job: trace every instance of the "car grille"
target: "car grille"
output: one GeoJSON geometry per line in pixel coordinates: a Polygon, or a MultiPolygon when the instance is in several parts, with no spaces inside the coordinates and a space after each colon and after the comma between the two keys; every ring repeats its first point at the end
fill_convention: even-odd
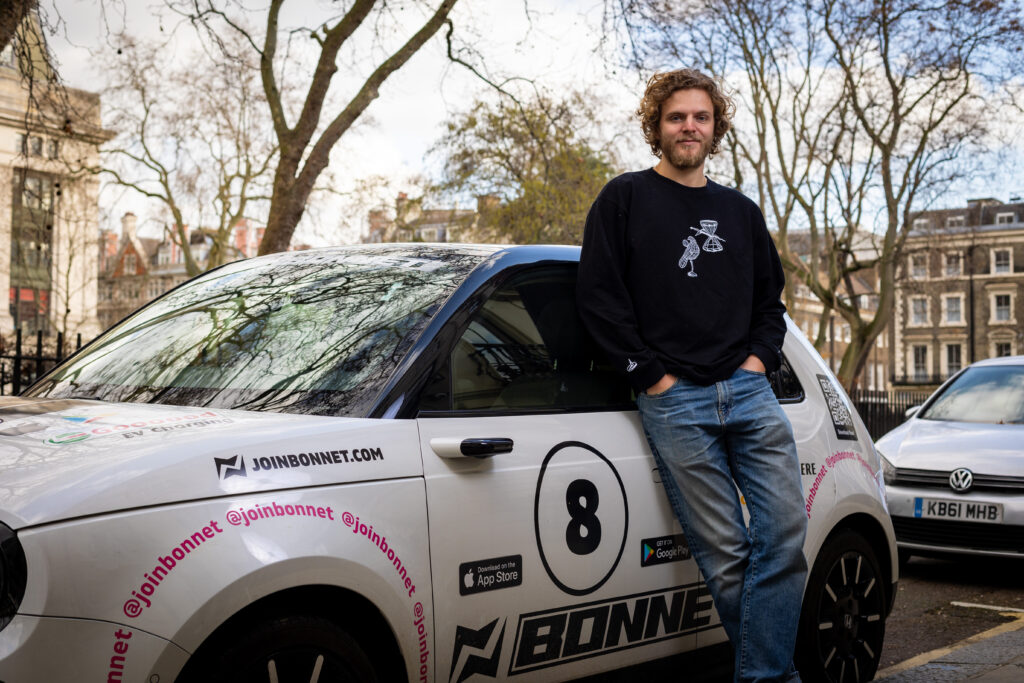
{"type": "Polygon", "coordinates": [[[892,517],[896,537],[898,541],[939,547],[1024,553],[1024,526],[896,517],[892,517]]]}
{"type": "MultiPolygon", "coordinates": [[[[894,485],[913,486],[950,489],[949,481],[950,471],[896,468],[894,485]]],[[[984,490],[1006,492],[1024,492],[1024,476],[1004,476],[973,473],[973,480],[972,491],[984,490]]]]}

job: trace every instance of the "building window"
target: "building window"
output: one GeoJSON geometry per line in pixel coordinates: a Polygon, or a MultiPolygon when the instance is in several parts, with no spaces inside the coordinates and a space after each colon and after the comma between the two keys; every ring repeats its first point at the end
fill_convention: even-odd
{"type": "Polygon", "coordinates": [[[922,218],[924,217],[914,219],[913,224],[913,230],[918,231],[923,231],[928,229],[930,222],[928,218],[922,218]]]}
{"type": "Polygon", "coordinates": [[[12,67],[16,66],[14,37],[9,42],[0,52],[0,66],[12,67]]]}
{"type": "Polygon", "coordinates": [[[50,176],[23,169],[15,169],[12,189],[9,275],[11,294],[10,311],[15,328],[20,328],[26,333],[40,331],[47,332],[49,328],[49,298],[51,286],[52,244],[54,219],[53,206],[53,182],[50,176]]]}
{"type": "Polygon", "coordinates": [[[1011,224],[1015,222],[1015,213],[998,213],[996,216],[996,225],[1002,225],[1011,224]]]}
{"type": "Polygon", "coordinates": [[[136,256],[133,252],[125,255],[124,268],[124,274],[126,275],[135,274],[137,270],[136,256]]]}
{"type": "Polygon", "coordinates": [[[963,322],[962,297],[958,295],[953,296],[945,296],[943,302],[945,311],[944,318],[944,322],[948,324],[958,324],[963,322]]]}
{"type": "Polygon", "coordinates": [[[911,255],[911,277],[917,280],[926,279],[928,274],[927,263],[927,254],[920,253],[911,255]]]}
{"type": "Polygon", "coordinates": [[[944,271],[946,277],[956,277],[962,275],[962,258],[960,252],[954,252],[945,254],[945,266],[944,271]]]}
{"type": "Polygon", "coordinates": [[[962,215],[955,216],[951,216],[947,217],[946,222],[947,228],[952,228],[963,227],[965,224],[965,217],[962,215]]]}
{"type": "Polygon", "coordinates": [[[992,272],[997,274],[1006,273],[1012,273],[1012,268],[1011,253],[1009,249],[996,249],[992,251],[993,265],[992,272]]]}
{"type": "Polygon", "coordinates": [[[993,298],[993,320],[997,322],[1010,322],[1012,317],[1011,304],[1012,298],[1010,294],[995,294],[993,298]]]}
{"type": "Polygon", "coordinates": [[[928,347],[924,345],[913,345],[913,373],[915,381],[928,381],[928,347]]]}
{"type": "Polygon", "coordinates": [[[946,344],[946,372],[947,376],[954,374],[962,369],[962,348],[961,344],[946,344]]]}
{"type": "Polygon", "coordinates": [[[50,159],[57,159],[59,150],[59,144],[58,140],[51,139],[47,141],[46,149],[47,147],[47,157],[50,159]]]}
{"type": "Polygon", "coordinates": [[[911,297],[911,324],[919,326],[927,325],[929,323],[928,308],[928,299],[925,297],[911,297]]]}
{"type": "Polygon", "coordinates": [[[994,342],[994,357],[1007,357],[1013,355],[1012,342],[1006,341],[1008,342],[994,342]]]}

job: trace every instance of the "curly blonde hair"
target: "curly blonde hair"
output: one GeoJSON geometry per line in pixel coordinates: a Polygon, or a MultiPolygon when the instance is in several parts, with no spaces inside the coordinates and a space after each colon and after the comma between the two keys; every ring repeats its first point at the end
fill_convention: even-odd
{"type": "Polygon", "coordinates": [[[720,142],[731,127],[731,118],[735,110],[734,104],[717,80],[697,70],[688,68],[654,74],[649,80],[642,100],[636,114],[640,120],[645,140],[650,146],[653,154],[658,158],[662,157],[660,131],[661,106],[675,91],[685,89],[699,89],[707,92],[713,105],[714,127],[713,139],[710,154],[717,154],[720,150],[720,142]]]}

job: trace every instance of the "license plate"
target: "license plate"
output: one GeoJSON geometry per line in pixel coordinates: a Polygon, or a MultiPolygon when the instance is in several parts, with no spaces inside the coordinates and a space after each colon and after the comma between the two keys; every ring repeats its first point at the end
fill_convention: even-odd
{"type": "Polygon", "coordinates": [[[922,498],[915,498],[914,516],[918,518],[943,519],[992,523],[1002,523],[1003,513],[1003,508],[1001,504],[997,504],[922,498]]]}

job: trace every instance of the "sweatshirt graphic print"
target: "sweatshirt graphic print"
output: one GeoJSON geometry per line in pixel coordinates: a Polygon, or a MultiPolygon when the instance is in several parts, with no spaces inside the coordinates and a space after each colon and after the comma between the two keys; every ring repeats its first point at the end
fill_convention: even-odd
{"type": "Polygon", "coordinates": [[[782,267],[759,208],[741,193],[709,181],[703,188],[685,187],[649,169],[616,177],[601,192],[587,217],[577,290],[580,313],[588,329],[615,365],[625,372],[638,392],[656,384],[667,371],[705,385],[728,378],[751,352],[760,358],[769,372],[778,367],[785,330],[784,306],[779,299],[784,282],[782,267]]]}

